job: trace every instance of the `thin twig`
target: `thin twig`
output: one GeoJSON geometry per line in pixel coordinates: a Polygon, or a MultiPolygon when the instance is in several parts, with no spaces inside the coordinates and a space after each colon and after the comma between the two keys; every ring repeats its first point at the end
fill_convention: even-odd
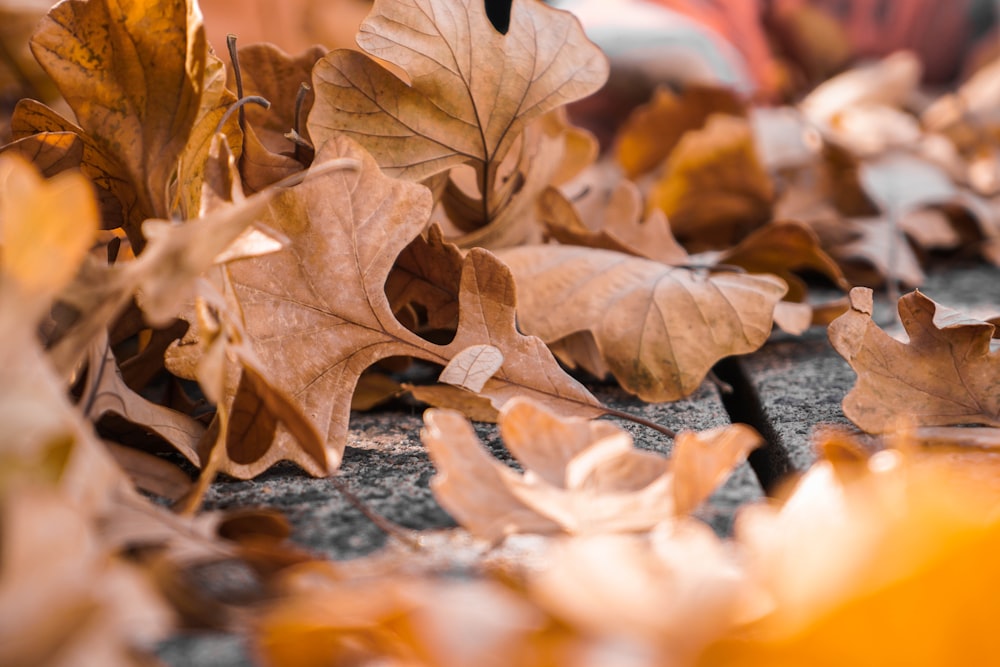
{"type": "Polygon", "coordinates": [[[601,407],[607,415],[629,421],[646,427],[656,431],[670,438],[675,438],[676,434],[673,430],[647,419],[613,408],[601,407]]]}
{"type": "Polygon", "coordinates": [[[335,477],[328,477],[329,481],[334,487],[349,503],[378,528],[391,537],[398,539],[413,550],[417,550],[421,548],[418,540],[412,536],[411,531],[397,524],[375,512],[363,503],[354,493],[349,490],[344,482],[335,477]]]}

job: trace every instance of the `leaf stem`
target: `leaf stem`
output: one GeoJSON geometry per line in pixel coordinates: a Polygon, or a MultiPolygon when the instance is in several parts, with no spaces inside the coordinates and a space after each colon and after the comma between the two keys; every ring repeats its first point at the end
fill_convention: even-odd
{"type": "Polygon", "coordinates": [[[676,432],[668,428],[657,423],[639,416],[631,414],[627,412],[604,406],[601,408],[607,415],[635,423],[646,427],[656,431],[670,438],[676,438],[676,432]]]}
{"type": "Polygon", "coordinates": [[[330,484],[356,509],[364,516],[387,535],[396,538],[413,550],[417,550],[421,548],[418,540],[411,535],[411,531],[395,523],[370,509],[363,501],[347,488],[346,484],[337,477],[329,477],[330,484]]]}

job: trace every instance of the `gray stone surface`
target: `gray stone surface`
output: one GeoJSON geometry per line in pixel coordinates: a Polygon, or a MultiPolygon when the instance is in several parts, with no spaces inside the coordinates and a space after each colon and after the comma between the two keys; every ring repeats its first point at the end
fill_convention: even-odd
{"type": "MultiPolygon", "coordinates": [[[[830,345],[824,329],[813,329],[800,338],[777,337],[756,353],[742,358],[740,362],[759,398],[763,414],[773,438],[786,452],[794,467],[800,470],[807,468],[815,459],[811,438],[817,424],[851,425],[841,410],[841,401],[857,380],[855,373],[830,345]]],[[[927,283],[920,288],[922,292],[942,305],[958,310],[966,310],[979,317],[1000,313],[1000,270],[985,265],[955,267],[929,273],[927,283]]],[[[876,322],[891,332],[900,330],[894,314],[895,305],[889,303],[883,293],[877,295],[876,322]]]]}

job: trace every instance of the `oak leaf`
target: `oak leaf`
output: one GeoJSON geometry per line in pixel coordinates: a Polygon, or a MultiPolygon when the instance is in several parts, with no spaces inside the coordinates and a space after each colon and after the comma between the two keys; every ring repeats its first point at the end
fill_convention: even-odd
{"type": "Polygon", "coordinates": [[[326,439],[327,469],[318,468],[297,449],[288,433],[278,430],[274,444],[252,469],[242,468],[239,476],[249,476],[284,458],[293,458],[313,474],[326,474],[338,466],[346,441],[351,397],[360,374],[375,362],[393,356],[412,356],[445,366],[470,345],[492,345],[502,351],[505,362],[480,392],[499,406],[515,395],[528,394],[564,412],[596,415],[602,412],[595,398],[562,371],[540,340],[518,334],[514,322],[514,283],[506,268],[486,251],[473,250],[465,257],[459,291],[459,324],[454,339],[447,345],[435,345],[407,329],[394,315],[383,288],[395,258],[424,227],[431,210],[430,194],[423,186],[384,176],[369,155],[345,136],[328,141],[317,157],[317,164],[332,156],[348,156],[361,161],[360,170],[308,178],[273,204],[268,222],[291,239],[289,249],[272,255],[235,262],[229,268],[236,297],[241,305],[250,342],[272,384],[292,397],[326,439]]]}
{"type": "Polygon", "coordinates": [[[432,409],[425,412],[422,439],[439,473],[430,483],[437,500],[472,534],[494,541],[518,532],[588,534],[645,530],[662,521],[692,512],[761,441],[751,428],[739,424],[699,433],[686,432],[677,435],[672,459],[634,447],[628,433],[610,423],[579,418],[559,418],[528,399],[517,398],[505,404],[500,413],[500,434],[511,453],[526,469],[521,475],[493,458],[479,442],[469,422],[457,412],[432,409]]]}
{"type": "Polygon", "coordinates": [[[752,131],[747,120],[729,115],[717,114],[708,119],[704,127],[685,134],[667,159],[663,171],[649,193],[646,207],[660,209],[668,216],[675,237],[692,252],[724,248],[737,242],[754,229],[771,219],[774,187],[756,152],[752,131]]]}
{"type": "Polygon", "coordinates": [[[687,131],[700,129],[709,117],[716,113],[745,117],[746,111],[745,105],[732,90],[696,84],[688,85],[679,96],[663,86],[657,89],[649,102],[635,109],[619,129],[615,145],[615,157],[630,179],[654,169],[667,157],[687,131]]]}
{"type": "Polygon", "coordinates": [[[920,442],[906,448],[888,448],[873,455],[820,460],[799,480],[780,507],[758,505],[746,508],[736,521],[736,539],[744,554],[748,575],[762,586],[774,608],[754,621],[732,631],[703,654],[697,664],[755,666],[822,664],[876,665],[893,663],[928,667],[957,660],[970,665],[990,661],[995,648],[990,617],[994,596],[1000,589],[1000,571],[993,555],[1000,546],[995,459],[980,454],[958,461],[949,455],[920,452],[920,442]]]}
{"type": "Polygon", "coordinates": [[[336,133],[344,132],[368,149],[388,174],[418,181],[460,164],[474,163],[484,184],[483,196],[489,195],[499,163],[531,119],[597,90],[608,76],[608,63],[598,47],[588,41],[576,17],[529,0],[513,0],[508,31],[502,35],[489,23],[483,3],[472,0],[377,0],[361,28],[357,43],[367,52],[402,68],[411,79],[408,84],[362,53],[345,50],[332,51],[314,68],[313,77],[317,98],[307,126],[314,141],[319,146],[336,133]]]}
{"type": "Polygon", "coordinates": [[[580,331],[592,334],[598,353],[624,389],[648,401],[676,400],[696,390],[713,364],[723,357],[751,352],[761,346],[771,331],[773,309],[788,289],[783,281],[773,276],[691,270],[605,250],[551,245],[520,247],[497,252],[516,277],[519,293],[518,319],[524,330],[552,344],[580,331]]]}
{"type": "MultiPolygon", "coordinates": [[[[137,226],[144,217],[170,218],[177,212],[189,217],[196,213],[190,195],[199,191],[200,170],[223,112],[236,100],[225,88],[223,64],[209,52],[200,13],[192,0],[169,0],[152,8],[135,0],[71,0],[55,6],[42,21],[30,44],[35,57],[55,82],[72,109],[81,128],[107,159],[116,162],[127,176],[137,198],[138,210],[127,220],[125,228],[137,252],[145,245],[137,226]]],[[[227,129],[231,132],[236,123],[233,118],[227,129]]]]}
{"type": "Polygon", "coordinates": [[[833,322],[828,330],[831,343],[858,374],[858,380],[843,402],[844,414],[867,432],[884,432],[893,428],[900,416],[917,425],[979,424],[1000,427],[1000,354],[990,351],[990,341],[995,329],[992,324],[948,313],[929,298],[916,291],[901,297],[898,305],[899,315],[910,342],[897,341],[879,328],[872,319],[873,303],[871,290],[855,287],[851,292],[851,310],[833,322]]]}

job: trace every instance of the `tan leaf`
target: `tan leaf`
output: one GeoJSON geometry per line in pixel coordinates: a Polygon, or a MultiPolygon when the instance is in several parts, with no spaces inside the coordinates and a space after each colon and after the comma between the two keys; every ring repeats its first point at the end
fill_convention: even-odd
{"type": "Polygon", "coordinates": [[[105,547],[85,510],[52,489],[32,488],[1,494],[0,513],[3,567],[0,571],[0,662],[6,665],[56,666],[87,663],[121,667],[140,667],[148,662],[139,655],[140,646],[150,650],[154,642],[164,639],[173,624],[173,616],[147,576],[105,547]]]}
{"type": "Polygon", "coordinates": [[[196,448],[204,432],[204,427],[190,417],[148,400],[133,391],[123,380],[115,357],[104,334],[95,339],[88,354],[88,371],[83,390],[85,416],[95,423],[104,415],[110,413],[115,414],[160,436],[192,463],[198,466],[199,460],[196,448]]]}
{"type": "Polygon", "coordinates": [[[746,111],[745,105],[732,90],[691,83],[678,96],[665,87],[658,88],[649,102],[633,110],[618,131],[615,147],[615,157],[630,179],[656,168],[669,155],[686,132],[701,128],[710,116],[716,113],[745,117],[746,111]]]}
{"type": "Polygon", "coordinates": [[[657,525],[649,536],[615,535],[580,536],[558,542],[540,572],[530,574],[529,589],[539,605],[586,637],[625,642],[649,659],[644,664],[678,665],[691,664],[701,648],[735,626],[759,616],[766,601],[732,550],[703,523],[685,518],[657,525]]]}
{"type": "MultiPolygon", "coordinates": [[[[363,167],[357,172],[311,177],[274,203],[269,223],[292,239],[287,251],[230,264],[235,293],[243,309],[249,340],[272,384],[290,396],[326,438],[327,459],[331,470],[337,467],[345,444],[351,398],[360,373],[377,361],[394,356],[414,356],[444,366],[458,353],[473,345],[488,344],[502,350],[505,360],[502,366],[481,391],[499,406],[515,395],[528,394],[567,413],[600,414],[599,404],[581,385],[563,373],[540,340],[520,335],[514,325],[513,281],[505,267],[486,251],[474,250],[465,258],[459,292],[460,316],[457,334],[447,346],[433,344],[406,329],[394,316],[383,288],[395,257],[424,227],[431,208],[430,194],[423,186],[385,177],[371,158],[351,140],[342,137],[327,141],[316,161],[340,155],[358,159],[363,167]]],[[[279,431],[268,456],[261,460],[257,472],[296,451],[287,433],[279,431]]],[[[244,468],[241,477],[253,472],[244,468]]]]}
{"type": "Polygon", "coordinates": [[[1000,426],[1000,355],[990,352],[990,340],[995,328],[991,324],[967,318],[953,318],[943,325],[935,320],[941,316],[939,305],[917,291],[899,298],[899,315],[910,340],[906,344],[893,339],[872,321],[872,293],[864,287],[851,290],[851,310],[833,322],[828,329],[832,344],[858,374],[858,381],[842,403],[845,415],[864,430],[871,432],[890,431],[901,416],[918,425],[982,424],[1000,426]]]}
{"type": "Polygon", "coordinates": [[[543,192],[538,201],[539,216],[551,237],[563,244],[608,249],[646,258],[673,265],[685,263],[689,258],[687,252],[678,244],[662,211],[653,210],[645,220],[641,220],[642,210],[641,195],[634,184],[623,180],[607,197],[607,201],[599,220],[591,221],[596,225],[596,229],[584,223],[576,207],[568,201],[560,191],[550,187],[543,192]]]}
{"type": "Polygon", "coordinates": [[[433,407],[454,410],[460,412],[473,421],[488,423],[496,423],[499,417],[499,412],[487,398],[460,387],[445,384],[427,385],[420,385],[404,384],[403,388],[408,391],[416,399],[433,407]]]}
{"type": "Polygon", "coordinates": [[[769,273],[777,275],[787,283],[789,288],[785,300],[796,302],[804,301],[808,289],[805,281],[795,275],[793,271],[810,270],[822,274],[846,291],[849,286],[839,266],[821,247],[819,238],[807,225],[793,221],[774,221],[754,231],[734,247],[721,253],[716,260],[717,264],[738,266],[752,273],[769,273]]]}
{"type": "Polygon", "coordinates": [[[34,323],[49,306],[51,301],[72,279],[95,239],[98,228],[98,213],[92,190],[86,179],[75,173],[67,173],[45,182],[33,167],[20,158],[7,156],[0,158],[0,240],[0,269],[5,277],[0,287],[7,309],[13,311],[21,308],[18,315],[34,323]]]}
{"type": "Polygon", "coordinates": [[[448,235],[455,243],[463,247],[499,248],[541,241],[541,230],[535,210],[539,195],[551,184],[559,183],[569,169],[583,169],[596,154],[596,142],[590,141],[593,151],[585,151],[583,156],[574,156],[574,143],[584,132],[570,125],[553,111],[528,125],[505,160],[497,168],[497,176],[492,187],[483,194],[479,172],[467,166],[452,169],[441,197],[442,208],[450,225],[460,230],[448,235]],[[573,163],[572,159],[583,160],[573,163]]]}
{"type": "Polygon", "coordinates": [[[625,389],[648,401],[678,400],[696,389],[715,362],[724,357],[753,351],[763,344],[771,330],[773,308],[787,290],[784,282],[772,276],[724,272],[712,273],[674,267],[605,250],[556,246],[529,246],[501,251],[499,255],[511,268],[519,288],[518,318],[524,330],[552,343],[580,331],[590,331],[605,363],[625,389]]]}
{"type": "Polygon", "coordinates": [[[607,77],[608,62],[598,48],[587,40],[578,22],[571,14],[525,0],[513,1],[508,32],[502,35],[491,26],[482,3],[469,0],[406,0],[402,2],[376,1],[359,34],[358,43],[365,51],[404,69],[411,80],[409,85],[365,55],[347,50],[333,51],[318,63],[312,74],[317,98],[307,126],[314,142],[320,146],[335,133],[344,132],[368,149],[387,173],[418,181],[462,163],[479,164],[487,193],[492,189],[496,168],[530,120],[599,89],[607,77]]]}
{"type": "Polygon", "coordinates": [[[922,66],[915,53],[900,50],[877,62],[860,66],[832,78],[817,87],[800,103],[800,109],[816,123],[825,124],[834,119],[838,112],[853,106],[879,104],[900,108],[917,88],[922,72],[922,66]]]}
{"type": "Polygon", "coordinates": [[[504,360],[502,351],[491,345],[480,345],[471,346],[457,353],[447,364],[439,377],[439,382],[454,385],[476,393],[481,392],[486,383],[503,364],[504,360]]]}
{"type": "Polygon", "coordinates": [[[686,434],[678,440],[683,472],[694,477],[681,483],[671,461],[659,454],[634,448],[628,433],[608,422],[557,417],[529,399],[517,398],[507,403],[500,411],[500,431],[507,448],[526,470],[522,475],[494,459],[480,443],[468,421],[457,412],[428,409],[421,437],[439,473],[430,483],[436,498],[449,513],[473,534],[494,541],[518,532],[589,534],[643,530],[698,506],[760,440],[750,427],[734,426],[700,434],[686,434]]]}
{"type": "Polygon", "coordinates": [[[425,232],[413,239],[396,260],[386,281],[385,290],[395,314],[414,304],[420,306],[427,314],[419,324],[429,329],[454,329],[458,322],[458,290],[462,269],[463,258],[460,250],[454,245],[445,241],[439,225],[432,225],[425,232]]]}
{"type": "MultiPolygon", "coordinates": [[[[177,209],[193,209],[180,203],[189,192],[177,191],[178,185],[189,188],[201,167],[195,156],[206,153],[223,108],[233,99],[225,90],[220,61],[209,53],[200,14],[192,0],[170,0],[152,7],[134,0],[72,0],[55,6],[41,23],[31,41],[32,50],[41,65],[55,81],[85,134],[92,139],[101,152],[121,165],[135,191],[143,216],[169,218],[177,209]]],[[[136,251],[143,249],[143,240],[134,226],[126,227],[136,251]]]]}
{"type": "Polygon", "coordinates": [[[661,210],[666,214],[675,237],[691,252],[729,247],[771,218],[774,193],[772,183],[756,153],[751,129],[746,119],[718,114],[709,118],[704,127],[685,134],[667,160],[664,170],[648,196],[647,207],[661,210]]]}

